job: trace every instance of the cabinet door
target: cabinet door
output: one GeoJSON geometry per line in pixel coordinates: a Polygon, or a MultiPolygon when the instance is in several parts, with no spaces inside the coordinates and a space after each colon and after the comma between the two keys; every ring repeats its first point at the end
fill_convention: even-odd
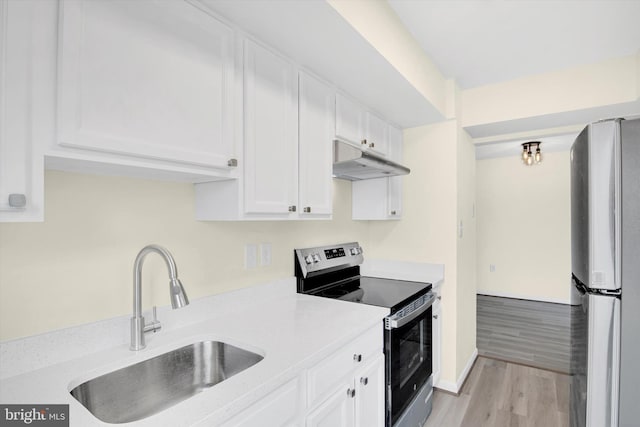
{"type": "Polygon", "coordinates": [[[325,401],[309,414],[306,419],[306,427],[351,427],[355,425],[355,395],[351,378],[347,381],[344,381],[340,387],[325,401]]]}
{"type": "Polygon", "coordinates": [[[364,111],[359,105],[340,94],[336,94],[336,116],[335,133],[337,137],[351,142],[355,144],[360,144],[364,138],[363,124],[364,120],[364,111]]]}
{"type": "Polygon", "coordinates": [[[244,181],[245,213],[288,214],[290,207],[297,205],[297,110],[296,106],[297,84],[292,64],[250,40],[245,40],[244,47],[245,70],[244,77],[244,130],[245,170],[244,181]]]}
{"type": "Polygon", "coordinates": [[[442,310],[440,301],[436,301],[433,306],[432,319],[432,344],[433,382],[434,386],[436,386],[439,380],[441,368],[442,340],[442,310]]]}
{"type": "Polygon", "coordinates": [[[380,353],[380,356],[372,363],[358,372],[355,379],[356,383],[356,426],[361,427],[385,427],[385,390],[384,355],[380,353]]]}
{"type": "Polygon", "coordinates": [[[299,173],[299,193],[300,215],[332,214],[332,143],[334,138],[335,116],[335,93],[331,88],[314,78],[301,72],[299,76],[299,173]]]}
{"type": "MultiPolygon", "coordinates": [[[[40,41],[35,30],[38,18],[37,9],[40,5],[35,2],[0,0],[0,222],[9,221],[43,221],[44,166],[43,158],[35,139],[42,136],[44,126],[33,117],[34,111],[39,109],[36,104],[40,88],[37,78],[43,67],[35,67],[34,48],[40,41]]],[[[42,9],[50,7],[45,4],[42,9]]]]}
{"type": "Polygon", "coordinates": [[[62,146],[217,168],[227,168],[227,162],[233,155],[232,123],[233,29],[187,2],[86,0],[76,1],[63,0],[60,4],[58,144],[62,146]]]}
{"type": "MultiPolygon", "coordinates": [[[[388,189],[387,193],[388,201],[388,214],[390,218],[395,218],[399,219],[402,215],[402,183],[403,177],[390,177],[388,180],[388,189]]],[[[403,142],[401,130],[391,126],[388,127],[388,156],[393,162],[402,163],[402,144],[403,142]]]]}
{"type": "Polygon", "coordinates": [[[388,124],[383,120],[374,114],[367,111],[366,116],[366,127],[365,136],[368,149],[374,151],[379,154],[385,156],[387,155],[388,147],[388,124]]]}

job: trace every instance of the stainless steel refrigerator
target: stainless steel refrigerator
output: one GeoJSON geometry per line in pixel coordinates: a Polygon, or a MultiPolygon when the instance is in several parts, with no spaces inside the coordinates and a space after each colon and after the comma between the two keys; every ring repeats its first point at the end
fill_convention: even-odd
{"type": "Polygon", "coordinates": [[[572,277],[571,362],[571,379],[570,418],[572,427],[640,427],[640,118],[607,120],[591,124],[582,131],[573,144],[571,150],[572,277]]]}

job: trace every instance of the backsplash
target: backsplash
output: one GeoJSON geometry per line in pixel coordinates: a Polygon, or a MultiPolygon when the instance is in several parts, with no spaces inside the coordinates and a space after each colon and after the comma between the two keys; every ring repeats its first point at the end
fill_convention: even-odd
{"type": "MultiPolygon", "coordinates": [[[[173,255],[187,294],[194,299],[293,275],[293,248],[357,240],[366,247],[368,222],[351,221],[351,187],[349,182],[334,180],[333,220],[318,221],[201,222],[194,219],[194,190],[192,184],[47,171],[45,176],[46,210],[44,223],[0,223],[0,341],[12,339],[128,314],[132,311],[133,262],[139,250],[150,242],[165,246],[173,255]],[[244,245],[270,243],[272,248],[271,265],[244,269],[244,245]]],[[[143,309],[169,304],[166,268],[160,258],[152,255],[147,258],[143,271],[143,309]]]]}

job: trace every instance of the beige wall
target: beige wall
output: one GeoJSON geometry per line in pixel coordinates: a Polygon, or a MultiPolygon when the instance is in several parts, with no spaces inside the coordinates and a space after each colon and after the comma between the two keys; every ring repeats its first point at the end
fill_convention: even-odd
{"type": "MultiPolygon", "coordinates": [[[[350,182],[334,180],[334,219],[329,221],[241,222],[199,222],[194,220],[194,191],[192,185],[115,177],[107,177],[48,171],[45,178],[46,214],[44,223],[0,223],[0,340],[15,338],[130,313],[132,306],[132,266],[137,252],[147,243],[158,243],[168,248],[175,257],[181,279],[191,299],[293,275],[293,248],[356,240],[367,246],[367,223],[351,221],[351,203],[350,182]],[[272,266],[244,270],[244,244],[272,243],[272,266]]],[[[151,255],[147,259],[143,273],[143,302],[145,307],[169,304],[166,268],[158,257],[151,255]]]]}
{"type": "Polygon", "coordinates": [[[478,293],[511,296],[522,298],[569,303],[570,282],[570,174],[569,151],[544,153],[544,160],[539,166],[525,167],[517,156],[477,161],[477,199],[478,243],[477,248],[478,266],[477,271],[478,293]],[[495,272],[490,272],[490,264],[495,265],[495,272]]]}
{"type": "Polygon", "coordinates": [[[456,365],[457,379],[464,370],[476,348],[476,220],[475,216],[476,190],[476,169],[475,150],[472,140],[462,129],[458,129],[457,148],[457,216],[458,222],[457,251],[457,311],[458,325],[456,332],[457,346],[457,356],[456,365]]]}
{"type": "Polygon", "coordinates": [[[475,226],[471,214],[475,189],[474,176],[475,160],[472,142],[464,132],[459,130],[457,120],[452,120],[441,123],[404,130],[404,161],[413,172],[404,178],[403,193],[403,220],[371,222],[368,240],[371,248],[368,252],[369,257],[444,264],[445,277],[442,289],[442,380],[454,385],[475,349],[475,282],[474,278],[475,226]],[[457,236],[457,220],[460,216],[466,222],[465,233],[460,240],[457,236]]]}
{"type": "Polygon", "coordinates": [[[462,92],[462,123],[465,127],[585,109],[631,102],[638,100],[637,77],[637,55],[611,59],[594,64],[575,67],[564,70],[525,77],[509,81],[466,90],[462,92]]]}

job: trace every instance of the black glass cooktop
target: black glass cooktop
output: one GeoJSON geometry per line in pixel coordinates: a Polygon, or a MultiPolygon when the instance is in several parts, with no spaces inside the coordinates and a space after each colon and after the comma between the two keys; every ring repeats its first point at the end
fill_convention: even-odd
{"type": "Polygon", "coordinates": [[[392,313],[398,310],[418,297],[428,292],[433,286],[429,283],[398,280],[369,277],[359,277],[341,285],[332,287],[327,289],[318,290],[312,293],[313,295],[343,300],[353,302],[390,308],[392,313]]]}

